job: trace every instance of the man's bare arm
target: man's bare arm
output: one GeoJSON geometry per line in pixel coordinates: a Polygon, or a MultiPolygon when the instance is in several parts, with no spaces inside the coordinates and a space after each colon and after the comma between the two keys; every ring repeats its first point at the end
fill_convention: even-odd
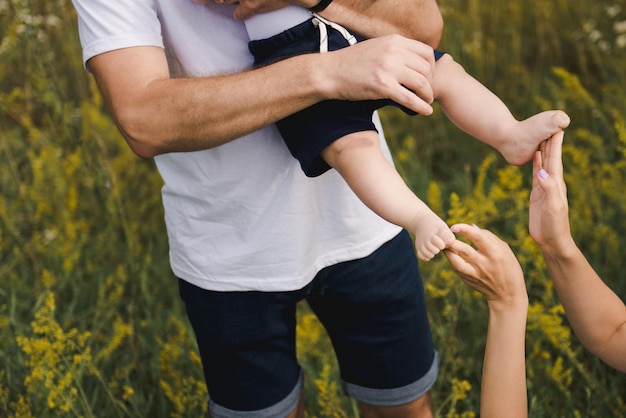
{"type": "MultiPolygon", "coordinates": [[[[437,4],[436,0],[333,0],[320,15],[332,21],[336,22],[365,37],[370,38],[393,34],[399,34],[425,43],[434,48],[438,46],[443,31],[443,19],[437,4]]],[[[197,3],[210,3],[239,4],[233,15],[238,19],[246,19],[256,14],[278,9],[293,4],[308,8],[316,5],[320,0],[192,0],[197,3]]]]}
{"type": "Polygon", "coordinates": [[[365,41],[352,47],[323,54],[312,54],[291,58],[263,68],[235,74],[202,78],[170,79],[164,51],[156,47],[138,47],[116,50],[93,57],[88,63],[120,129],[132,149],[140,156],[149,157],[168,152],[192,151],[214,147],[261,128],[321,100],[334,99],[356,100],[390,98],[422,114],[429,114],[433,111],[429,104],[433,99],[430,81],[433,64],[432,49],[422,43],[394,35],[365,41]]]}
{"type": "Polygon", "coordinates": [[[443,25],[443,19],[437,4],[435,0],[334,0],[320,15],[332,21],[339,23],[364,37],[371,38],[392,34],[399,34],[425,43],[434,48],[438,46],[442,35],[443,25]]]}

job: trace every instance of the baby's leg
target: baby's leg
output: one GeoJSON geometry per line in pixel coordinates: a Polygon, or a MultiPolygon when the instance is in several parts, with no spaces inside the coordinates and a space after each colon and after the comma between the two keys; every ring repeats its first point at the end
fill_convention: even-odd
{"type": "Polygon", "coordinates": [[[570,119],[564,112],[557,110],[542,112],[522,121],[516,120],[507,107],[499,98],[465,71],[462,66],[455,62],[450,55],[446,54],[437,61],[432,85],[436,99],[450,120],[460,129],[498,150],[510,164],[521,165],[531,160],[540,143],[547,139],[553,134],[569,126],[570,119]]]}
{"type": "Polygon", "coordinates": [[[390,222],[403,227],[416,237],[416,248],[420,259],[427,261],[453,242],[455,237],[446,224],[422,201],[416,196],[404,182],[399,174],[381,152],[379,135],[374,131],[364,131],[347,135],[335,141],[323,150],[321,155],[330,166],[336,169],[363,203],[380,216],[390,222]]]}

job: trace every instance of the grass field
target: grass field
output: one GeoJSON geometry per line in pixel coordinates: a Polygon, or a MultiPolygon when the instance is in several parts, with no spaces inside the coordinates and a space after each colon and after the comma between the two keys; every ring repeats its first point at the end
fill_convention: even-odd
{"type": "MultiPolygon", "coordinates": [[[[0,363],[0,417],[197,417],[205,410],[207,397],[194,341],[170,271],[160,196],[161,181],[152,161],[139,159],[128,149],[107,112],[93,82],[82,67],[74,12],[70,0],[0,0],[0,363]]],[[[468,71],[499,95],[519,119],[550,108],[562,108],[573,120],[565,135],[564,159],[574,237],[600,275],[622,298],[626,297],[626,195],[626,1],[585,2],[528,0],[523,2],[452,0],[440,3],[446,23],[441,49],[450,52],[468,71]]],[[[437,108],[432,117],[409,117],[394,109],[384,109],[382,115],[397,165],[410,186],[447,221],[476,223],[497,233],[513,247],[525,272],[530,299],[527,338],[529,409],[531,417],[626,417],[626,375],[615,372],[584,350],[571,332],[538,251],[526,231],[530,167],[509,167],[498,154],[455,128],[437,108]]],[[[432,397],[439,417],[478,417],[480,376],[487,319],[485,300],[462,284],[442,257],[422,266],[433,332],[443,363],[432,397]]],[[[299,354],[306,373],[307,415],[311,417],[357,417],[355,405],[340,393],[334,356],[323,330],[305,305],[299,310],[299,354]]]]}

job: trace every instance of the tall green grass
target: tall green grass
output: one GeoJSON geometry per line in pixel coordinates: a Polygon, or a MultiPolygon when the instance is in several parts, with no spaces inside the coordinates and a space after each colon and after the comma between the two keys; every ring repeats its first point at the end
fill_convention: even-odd
{"type": "MultiPolygon", "coordinates": [[[[176,282],[169,269],[160,193],[161,182],[152,162],[133,156],[112,122],[91,79],[83,70],[71,1],[6,0],[0,2],[0,250],[0,416],[31,417],[97,416],[142,417],[189,417],[202,415],[207,402],[195,343],[175,291],[176,282]]],[[[626,117],[626,5],[624,1],[567,2],[454,0],[440,3],[447,23],[440,48],[452,54],[468,71],[499,95],[520,119],[549,108],[561,108],[572,116],[572,125],[567,129],[564,158],[570,201],[573,234],[595,268],[619,295],[626,296],[625,251],[626,117]]],[[[386,130],[398,167],[410,185],[448,222],[472,222],[493,230],[510,243],[525,270],[531,305],[527,337],[527,366],[531,417],[615,417],[625,415],[626,378],[587,353],[570,331],[538,251],[527,234],[527,203],[530,180],[530,167],[509,167],[497,153],[457,130],[438,110],[432,117],[408,117],[392,108],[382,111],[386,130]]],[[[478,415],[480,376],[487,316],[484,300],[461,283],[442,258],[422,265],[434,337],[442,358],[440,377],[432,393],[440,417],[469,417],[478,415]]],[[[354,405],[338,389],[336,364],[327,337],[305,305],[299,312],[299,354],[306,373],[307,414],[312,417],[358,416],[354,405]]]]}

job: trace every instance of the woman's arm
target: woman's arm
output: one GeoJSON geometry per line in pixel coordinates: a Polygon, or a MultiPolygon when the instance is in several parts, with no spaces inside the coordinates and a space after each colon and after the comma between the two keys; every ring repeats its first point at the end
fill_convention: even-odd
{"type": "Polygon", "coordinates": [[[593,269],[575,243],[570,231],[568,212],[567,190],[563,177],[562,152],[563,132],[552,136],[536,154],[533,163],[533,186],[530,199],[529,227],[531,236],[540,246],[551,278],[571,326],[582,344],[593,353],[616,369],[626,372],[626,305],[602,280],[593,269]]]}
{"type": "Polygon", "coordinates": [[[525,333],[528,304],[528,297],[521,268],[509,246],[489,231],[459,223],[451,228],[453,232],[462,234],[474,244],[476,248],[457,240],[453,245],[444,251],[455,271],[467,285],[483,294],[487,300],[489,311],[489,319],[482,374],[480,415],[484,418],[515,417],[528,417],[526,386],[525,359],[525,333]]]}

